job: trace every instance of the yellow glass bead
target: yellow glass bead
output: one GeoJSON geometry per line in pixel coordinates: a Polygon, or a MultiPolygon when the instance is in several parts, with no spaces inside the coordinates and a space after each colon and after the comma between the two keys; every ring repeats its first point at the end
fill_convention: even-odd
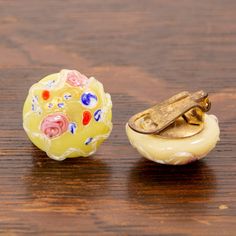
{"type": "Polygon", "coordinates": [[[95,153],[100,144],[108,137],[112,129],[112,103],[110,94],[104,92],[103,85],[93,77],[88,78],[84,75],[75,70],[64,70],[59,73],[48,75],[30,88],[29,93],[24,104],[23,113],[23,127],[32,143],[42,150],[46,152],[49,157],[56,160],[63,160],[70,157],[89,156],[95,153]]]}

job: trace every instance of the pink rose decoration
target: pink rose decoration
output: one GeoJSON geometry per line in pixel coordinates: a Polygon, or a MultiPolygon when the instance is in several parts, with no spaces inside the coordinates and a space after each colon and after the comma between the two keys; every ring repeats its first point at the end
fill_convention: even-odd
{"type": "Polygon", "coordinates": [[[69,122],[67,118],[64,114],[51,114],[44,118],[44,119],[41,124],[41,131],[49,138],[53,138],[59,136],[65,132],[67,130],[69,122]]]}
{"type": "Polygon", "coordinates": [[[85,75],[84,75],[75,70],[72,70],[68,72],[66,76],[67,76],[66,81],[66,82],[72,86],[81,86],[85,85],[88,79],[85,75]]]}

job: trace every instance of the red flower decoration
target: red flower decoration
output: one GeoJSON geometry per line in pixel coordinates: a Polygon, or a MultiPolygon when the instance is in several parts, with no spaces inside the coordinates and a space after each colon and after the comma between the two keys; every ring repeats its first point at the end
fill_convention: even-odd
{"type": "Polygon", "coordinates": [[[92,117],[91,113],[88,111],[84,111],[83,116],[83,122],[82,120],[83,124],[83,125],[87,125],[90,121],[92,117]]]}
{"type": "Polygon", "coordinates": [[[48,100],[50,96],[50,92],[47,90],[43,90],[42,94],[42,98],[45,100],[48,100]]]}

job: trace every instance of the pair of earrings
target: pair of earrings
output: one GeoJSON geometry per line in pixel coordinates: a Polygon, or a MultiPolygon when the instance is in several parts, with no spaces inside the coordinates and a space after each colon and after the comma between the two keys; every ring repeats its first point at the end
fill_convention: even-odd
{"type": "MultiPolygon", "coordinates": [[[[93,154],[104,140],[110,135],[112,128],[112,103],[110,94],[104,92],[103,85],[93,77],[88,78],[76,70],[69,70],[63,69],[58,73],[52,74],[45,77],[29,89],[29,93],[25,101],[23,111],[23,127],[32,143],[42,150],[46,152],[49,157],[60,161],[66,159],[80,156],[85,157],[93,154]]],[[[141,155],[153,161],[165,164],[185,164],[200,159],[213,149],[219,139],[219,129],[217,118],[213,115],[204,114],[210,109],[210,103],[207,93],[200,91],[192,94],[185,92],[180,93],[163,102],[162,103],[137,114],[130,118],[125,127],[127,135],[132,146],[136,148],[141,155]]]]}

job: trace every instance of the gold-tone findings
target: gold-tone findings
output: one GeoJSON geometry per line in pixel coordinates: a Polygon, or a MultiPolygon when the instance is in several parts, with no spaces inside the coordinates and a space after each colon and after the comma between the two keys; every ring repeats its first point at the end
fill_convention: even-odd
{"type": "Polygon", "coordinates": [[[194,135],[198,133],[203,129],[204,125],[204,113],[209,111],[211,104],[208,98],[208,94],[203,91],[198,91],[192,94],[188,92],[184,91],[155,106],[137,114],[131,117],[128,123],[130,127],[135,131],[144,134],[156,134],[160,135],[164,137],[173,138],[180,138],[189,137],[194,135]]]}

